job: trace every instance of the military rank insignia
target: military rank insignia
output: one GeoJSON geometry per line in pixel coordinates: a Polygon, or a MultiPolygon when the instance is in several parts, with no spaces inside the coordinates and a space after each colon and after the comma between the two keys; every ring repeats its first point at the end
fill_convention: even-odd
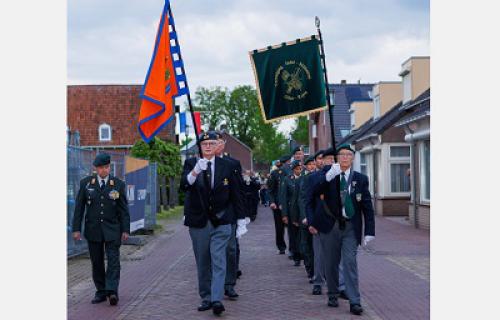
{"type": "Polygon", "coordinates": [[[352,181],[352,187],[355,187],[357,182],[358,181],[352,181]]]}
{"type": "Polygon", "coordinates": [[[119,198],[119,192],[115,190],[111,190],[113,191],[110,191],[109,196],[110,199],[115,200],[119,198]]]}
{"type": "Polygon", "coordinates": [[[356,199],[359,203],[360,202],[362,198],[362,194],[361,193],[357,193],[356,195],[356,199]]]}
{"type": "Polygon", "coordinates": [[[114,186],[114,180],[110,180],[109,184],[111,185],[109,186],[114,186]]]}
{"type": "Polygon", "coordinates": [[[93,178],[92,177],[91,184],[95,184],[96,180],[97,179],[93,178]]]}
{"type": "Polygon", "coordinates": [[[223,183],[224,186],[227,186],[229,183],[228,179],[226,178],[224,178],[223,183]]]}

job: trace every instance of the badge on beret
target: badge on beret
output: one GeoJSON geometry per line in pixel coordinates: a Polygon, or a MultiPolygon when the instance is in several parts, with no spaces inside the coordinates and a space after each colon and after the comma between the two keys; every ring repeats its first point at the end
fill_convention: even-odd
{"type": "Polygon", "coordinates": [[[228,179],[226,178],[224,178],[223,183],[226,187],[229,183],[228,179]]]}
{"type": "Polygon", "coordinates": [[[111,185],[109,186],[114,186],[114,180],[110,180],[109,184],[111,185]]]}
{"type": "Polygon", "coordinates": [[[113,191],[110,191],[109,195],[110,199],[115,200],[119,198],[119,192],[115,190],[111,190],[113,191]]]}
{"type": "Polygon", "coordinates": [[[209,139],[209,136],[206,132],[205,135],[204,134],[203,139],[209,139]]]}
{"type": "Polygon", "coordinates": [[[361,193],[357,193],[356,195],[356,199],[359,203],[360,202],[362,198],[362,194],[361,193]]]}

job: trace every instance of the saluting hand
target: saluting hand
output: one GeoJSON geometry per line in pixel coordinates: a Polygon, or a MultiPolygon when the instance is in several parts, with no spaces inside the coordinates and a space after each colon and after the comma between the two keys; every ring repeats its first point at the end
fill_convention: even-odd
{"type": "Polygon", "coordinates": [[[277,208],[276,204],[275,203],[271,203],[270,206],[271,209],[274,210],[277,208]]]}
{"type": "Polygon", "coordinates": [[[121,240],[123,241],[127,241],[129,237],[129,234],[127,232],[123,232],[122,235],[121,240]]]}
{"type": "Polygon", "coordinates": [[[287,216],[283,216],[282,218],[282,222],[285,224],[288,224],[288,217],[287,216]]]}
{"type": "Polygon", "coordinates": [[[73,239],[76,241],[80,241],[81,239],[81,233],[79,232],[73,232],[73,239]]]}
{"type": "Polygon", "coordinates": [[[307,219],[308,218],[304,218],[302,221],[302,224],[307,225],[308,224],[307,219]]]}
{"type": "Polygon", "coordinates": [[[207,170],[207,166],[208,160],[203,158],[202,158],[198,160],[193,170],[194,170],[195,174],[197,174],[201,173],[201,171],[207,170]]]}

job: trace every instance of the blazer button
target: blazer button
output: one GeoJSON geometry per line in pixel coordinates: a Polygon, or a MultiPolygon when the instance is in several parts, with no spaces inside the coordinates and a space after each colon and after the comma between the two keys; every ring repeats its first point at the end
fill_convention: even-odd
{"type": "Polygon", "coordinates": [[[101,222],[103,222],[103,219],[101,219],[101,222]]]}
{"type": "Polygon", "coordinates": [[[101,195],[101,199],[104,199],[103,195],[102,197],[101,195]]]}
{"type": "Polygon", "coordinates": [[[101,203],[101,207],[104,207],[104,205],[105,204],[101,203]]]}

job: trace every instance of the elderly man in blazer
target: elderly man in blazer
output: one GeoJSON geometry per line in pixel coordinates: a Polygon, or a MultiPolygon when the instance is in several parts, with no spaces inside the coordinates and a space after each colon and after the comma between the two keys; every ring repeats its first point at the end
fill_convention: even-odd
{"type": "MultiPolygon", "coordinates": [[[[224,294],[224,286],[226,274],[226,249],[231,236],[231,225],[234,220],[233,214],[244,213],[240,191],[240,184],[231,162],[215,155],[218,144],[218,134],[211,131],[206,133],[202,133],[199,140],[203,156],[199,159],[192,158],[185,161],[181,180],[181,189],[186,192],[184,211],[184,224],[189,227],[189,232],[192,242],[197,267],[199,292],[202,301],[197,310],[201,311],[212,309],[215,315],[220,315],[225,309],[221,301],[224,294]]],[[[239,221],[245,217],[238,217],[239,221]]]]}
{"type": "Polygon", "coordinates": [[[358,281],[357,258],[357,248],[362,242],[362,237],[364,233],[364,245],[375,238],[375,229],[374,212],[368,185],[368,177],[351,169],[355,151],[348,145],[343,145],[337,148],[338,163],[332,165],[326,173],[318,177],[317,181],[309,186],[311,194],[306,201],[306,209],[312,217],[310,232],[319,233],[322,248],[324,253],[325,273],[329,293],[328,306],[338,307],[337,297],[339,294],[338,290],[339,274],[339,263],[342,255],[346,292],[350,302],[350,312],[359,316],[362,312],[358,281]],[[314,204],[312,200],[317,196],[321,199],[320,203],[314,204]],[[315,210],[315,206],[321,205],[324,210],[315,210]]]}

